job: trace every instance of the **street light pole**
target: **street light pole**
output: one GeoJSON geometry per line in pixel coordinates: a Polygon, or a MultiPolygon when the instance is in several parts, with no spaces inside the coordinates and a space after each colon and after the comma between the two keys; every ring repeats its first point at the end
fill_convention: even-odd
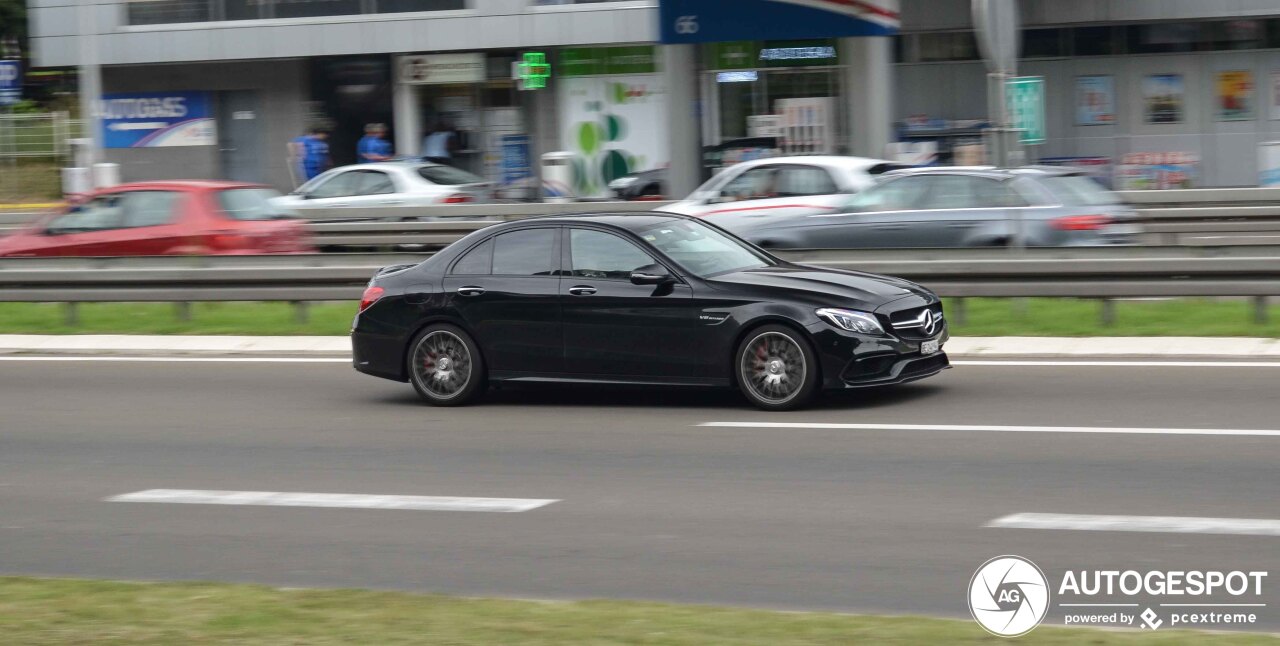
{"type": "Polygon", "coordinates": [[[79,70],[79,84],[82,130],[81,136],[88,140],[85,163],[91,170],[93,165],[102,159],[101,151],[102,145],[98,104],[102,96],[102,81],[97,49],[98,27],[98,6],[96,0],[81,0],[82,9],[79,13],[79,36],[78,43],[80,63],[79,70]]]}

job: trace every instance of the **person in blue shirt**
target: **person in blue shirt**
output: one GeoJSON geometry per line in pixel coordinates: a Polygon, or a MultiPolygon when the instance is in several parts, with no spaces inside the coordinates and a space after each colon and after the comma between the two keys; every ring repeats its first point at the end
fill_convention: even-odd
{"type": "Polygon", "coordinates": [[[329,147],[327,141],[328,133],[318,128],[313,128],[308,134],[297,137],[290,142],[290,155],[296,166],[302,182],[307,181],[319,175],[330,167],[329,147]]]}
{"type": "Polygon", "coordinates": [[[359,163],[370,163],[390,160],[392,156],[392,144],[385,139],[387,129],[385,125],[380,123],[370,123],[365,126],[365,136],[360,139],[357,146],[357,157],[359,163]]]}

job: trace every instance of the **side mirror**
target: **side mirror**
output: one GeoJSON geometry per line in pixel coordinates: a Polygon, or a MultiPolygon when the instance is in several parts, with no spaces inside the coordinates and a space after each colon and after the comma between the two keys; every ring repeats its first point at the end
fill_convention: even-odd
{"type": "Polygon", "coordinates": [[[661,285],[674,283],[675,279],[670,274],[665,267],[659,264],[651,264],[636,269],[631,272],[630,280],[633,284],[640,285],[661,285]]]}

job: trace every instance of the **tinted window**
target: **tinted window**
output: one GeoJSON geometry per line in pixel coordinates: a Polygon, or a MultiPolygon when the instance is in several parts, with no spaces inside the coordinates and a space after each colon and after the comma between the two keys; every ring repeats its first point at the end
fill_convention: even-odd
{"type": "Polygon", "coordinates": [[[905,210],[915,208],[927,187],[924,177],[905,177],[886,181],[859,192],[848,204],[845,210],[865,212],[905,210]]]}
{"type": "Polygon", "coordinates": [[[167,224],[175,220],[178,214],[176,207],[182,197],[182,193],[167,191],[145,191],[124,193],[119,196],[122,215],[122,227],[140,227],[157,226],[167,224]]]}
{"type": "Polygon", "coordinates": [[[1120,203],[1118,196],[1107,190],[1095,181],[1084,176],[1059,176],[1055,177],[1046,177],[1040,180],[1041,185],[1047,188],[1063,205],[1072,206],[1089,206],[1110,205],[1120,203]]]}
{"type": "Polygon", "coordinates": [[[464,254],[454,265],[451,273],[457,275],[486,275],[490,273],[494,246],[494,242],[491,238],[464,254]]]}
{"type": "Polygon", "coordinates": [[[485,182],[482,178],[465,171],[445,165],[420,166],[417,171],[422,178],[434,184],[441,185],[459,185],[485,182]]]}
{"type": "Polygon", "coordinates": [[[555,229],[531,229],[502,234],[496,237],[493,259],[493,274],[498,275],[533,276],[543,276],[554,275],[558,268],[558,263],[553,263],[555,229]]]}
{"type": "Polygon", "coordinates": [[[344,172],[333,176],[323,181],[308,194],[313,198],[325,198],[344,197],[352,195],[360,175],[358,172],[344,172]]]}
{"type": "Polygon", "coordinates": [[[270,200],[280,194],[274,190],[262,188],[246,188],[217,191],[216,199],[224,216],[236,220],[246,221],[279,219],[296,216],[292,211],[273,205],[270,200]]]}
{"type": "Polygon", "coordinates": [[[777,194],[781,197],[796,196],[827,195],[839,192],[829,173],[825,169],[809,166],[780,167],[777,185],[777,194]]]}
{"type": "Polygon", "coordinates": [[[354,195],[373,195],[395,193],[395,188],[394,183],[388,174],[377,171],[359,171],[359,177],[353,192],[354,195]]]}
{"type": "Polygon", "coordinates": [[[773,262],[743,243],[701,223],[684,220],[674,220],[649,227],[638,232],[642,238],[687,269],[700,276],[706,276],[744,269],[772,266],[773,262]]]}
{"type": "Polygon", "coordinates": [[[1024,206],[1025,202],[1006,186],[996,180],[977,177],[957,176],[939,176],[928,178],[929,191],[920,208],[931,209],[990,208],[1024,206]]]}
{"type": "Polygon", "coordinates": [[[570,234],[572,263],[572,275],[577,277],[628,280],[633,270],[654,263],[654,259],[642,251],[635,245],[615,235],[597,231],[578,229],[573,229],[570,234]]]}

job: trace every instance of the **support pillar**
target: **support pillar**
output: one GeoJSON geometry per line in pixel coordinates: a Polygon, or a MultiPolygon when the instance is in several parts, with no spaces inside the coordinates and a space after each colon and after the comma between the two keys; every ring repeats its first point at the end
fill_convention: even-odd
{"type": "Polygon", "coordinates": [[[422,111],[419,105],[418,86],[399,82],[399,69],[402,56],[392,56],[393,104],[394,154],[399,155],[416,156],[421,154],[421,145],[423,137],[422,111]]]}
{"type": "Polygon", "coordinates": [[[875,158],[885,158],[887,144],[891,141],[893,93],[892,74],[892,44],[889,36],[841,38],[838,44],[843,65],[841,69],[844,77],[841,87],[845,88],[845,127],[851,155],[875,158]]]}
{"type": "Polygon", "coordinates": [[[696,45],[661,45],[662,55],[662,71],[667,93],[667,112],[666,127],[670,164],[668,174],[668,198],[681,199],[694,191],[700,183],[701,171],[701,138],[699,134],[698,92],[696,56],[696,45]]]}

